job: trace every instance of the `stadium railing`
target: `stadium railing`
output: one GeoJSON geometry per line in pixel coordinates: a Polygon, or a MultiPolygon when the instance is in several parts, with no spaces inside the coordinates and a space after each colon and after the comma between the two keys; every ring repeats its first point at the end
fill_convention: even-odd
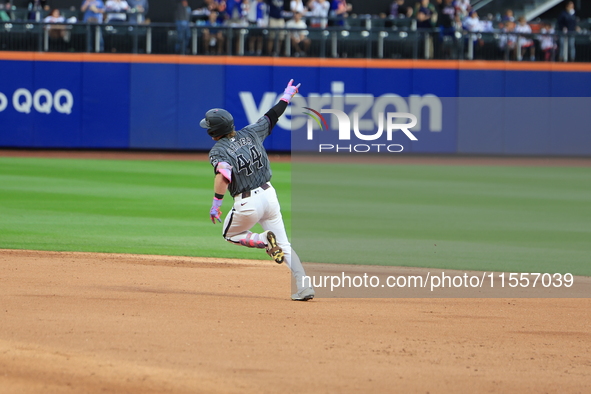
{"type": "MultiPolygon", "coordinates": [[[[415,29],[412,23],[390,23],[386,20],[375,20],[367,19],[340,26],[305,29],[311,44],[306,56],[325,58],[443,59],[478,60],[530,60],[530,51],[523,55],[523,40],[532,40],[535,51],[535,60],[564,61],[570,60],[574,43],[577,62],[591,62],[591,35],[586,29],[577,34],[520,34],[500,31],[473,33],[462,31],[443,32],[438,29],[415,29]],[[555,44],[547,56],[540,47],[543,40],[555,44]]],[[[141,24],[119,23],[104,24],[64,23],[55,24],[29,21],[0,22],[0,51],[84,52],[204,55],[208,50],[203,38],[207,28],[223,34],[224,40],[222,54],[233,56],[255,55],[257,37],[263,37],[263,56],[278,55],[266,52],[269,40],[275,40],[274,48],[281,44],[280,56],[294,56],[290,38],[291,34],[300,30],[247,27],[209,27],[193,23],[185,30],[178,30],[176,24],[141,24]]]]}

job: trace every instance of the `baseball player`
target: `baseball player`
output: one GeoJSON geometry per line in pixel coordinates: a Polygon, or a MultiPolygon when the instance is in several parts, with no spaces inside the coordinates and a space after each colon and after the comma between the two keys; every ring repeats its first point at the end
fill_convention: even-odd
{"type": "Polygon", "coordinates": [[[236,131],[232,115],[226,110],[217,108],[209,110],[200,124],[216,143],[209,153],[209,158],[215,173],[213,202],[210,212],[210,217],[213,223],[220,222],[222,213],[220,209],[226,190],[234,199],[233,208],[225,218],[222,231],[223,237],[234,244],[254,248],[265,249],[278,265],[285,261],[291,270],[297,285],[297,292],[291,296],[293,301],[306,301],[314,298],[315,293],[313,288],[303,286],[304,269],[298,256],[291,248],[285,229],[276,192],[270,182],[272,174],[268,157],[263,142],[270,133],[292,98],[298,91],[300,84],[294,86],[291,79],[278,103],[255,123],[236,131]],[[260,223],[265,231],[260,234],[249,231],[256,223],[260,223]]]}

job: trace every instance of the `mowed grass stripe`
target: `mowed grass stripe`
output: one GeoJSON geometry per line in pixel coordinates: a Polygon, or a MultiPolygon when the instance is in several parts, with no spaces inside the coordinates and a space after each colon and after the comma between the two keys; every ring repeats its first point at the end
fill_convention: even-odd
{"type": "Polygon", "coordinates": [[[467,166],[328,164],[321,166],[295,162],[293,169],[294,189],[294,244],[301,245],[300,254],[313,256],[322,262],[394,265],[460,269],[561,272],[570,272],[587,275],[591,274],[591,169],[571,167],[535,167],[467,166]],[[309,196],[305,190],[313,190],[319,198],[309,196]]]}
{"type": "MultiPolygon", "coordinates": [[[[373,167],[355,164],[327,165],[298,164],[293,167],[295,212],[294,245],[304,261],[515,271],[558,271],[591,276],[591,214],[588,208],[591,197],[591,169],[570,167],[514,167],[403,165],[373,167]]],[[[239,258],[266,258],[265,252],[235,246],[222,241],[220,224],[212,225],[208,215],[212,195],[213,172],[208,162],[171,161],[47,159],[35,158],[0,158],[0,248],[136,253],[239,258]]],[[[288,230],[291,224],[291,164],[273,162],[273,183],[278,192],[288,230]]],[[[230,209],[232,200],[227,197],[222,208],[224,215],[230,209]]]]}
{"type": "MultiPolygon", "coordinates": [[[[213,193],[213,172],[210,163],[183,161],[94,160],[22,158],[0,158],[0,248],[157,254],[243,258],[266,258],[262,251],[236,247],[223,241],[220,224],[213,225],[209,219],[209,210],[213,193]]],[[[289,164],[274,163],[274,183],[286,209],[285,216],[289,221],[289,164]]],[[[224,214],[231,208],[232,198],[227,198],[222,208],[224,214]]]]}

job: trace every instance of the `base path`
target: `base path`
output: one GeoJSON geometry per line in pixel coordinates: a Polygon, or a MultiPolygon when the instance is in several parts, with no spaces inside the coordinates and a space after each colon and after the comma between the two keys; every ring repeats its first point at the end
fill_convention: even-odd
{"type": "Polygon", "coordinates": [[[591,380],[591,299],[316,299],[307,303],[290,301],[290,275],[288,270],[269,261],[248,261],[177,257],[0,250],[0,392],[5,393],[115,392],[122,393],[207,393],[450,392],[586,392],[591,380]]]}

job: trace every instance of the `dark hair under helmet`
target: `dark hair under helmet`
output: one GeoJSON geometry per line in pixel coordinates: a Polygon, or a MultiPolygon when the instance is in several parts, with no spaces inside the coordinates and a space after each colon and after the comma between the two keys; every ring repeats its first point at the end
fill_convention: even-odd
{"type": "Polygon", "coordinates": [[[212,137],[218,137],[226,135],[231,133],[234,129],[234,122],[233,117],[228,111],[219,108],[215,108],[210,110],[205,114],[205,118],[200,121],[200,126],[207,129],[207,133],[212,137]]]}

